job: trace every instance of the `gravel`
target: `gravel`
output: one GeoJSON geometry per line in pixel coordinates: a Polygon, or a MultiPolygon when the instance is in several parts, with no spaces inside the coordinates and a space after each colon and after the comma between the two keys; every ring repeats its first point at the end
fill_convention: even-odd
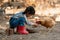
{"type": "MultiPolygon", "coordinates": [[[[54,27],[51,32],[47,32],[45,27],[41,26],[36,28],[29,27],[29,28],[37,31],[39,32],[31,33],[30,33],[27,35],[15,34],[8,36],[5,34],[3,29],[0,30],[0,40],[60,40],[60,22],[57,22],[57,23],[54,27]]],[[[8,27],[9,25],[5,23],[9,21],[5,20],[4,20],[0,22],[0,25],[3,27],[8,27]]]]}

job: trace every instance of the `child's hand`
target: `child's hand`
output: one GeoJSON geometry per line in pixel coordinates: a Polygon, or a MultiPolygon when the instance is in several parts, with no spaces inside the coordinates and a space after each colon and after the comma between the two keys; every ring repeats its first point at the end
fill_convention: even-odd
{"type": "Polygon", "coordinates": [[[38,24],[35,24],[32,26],[37,27],[38,27],[38,24]]]}

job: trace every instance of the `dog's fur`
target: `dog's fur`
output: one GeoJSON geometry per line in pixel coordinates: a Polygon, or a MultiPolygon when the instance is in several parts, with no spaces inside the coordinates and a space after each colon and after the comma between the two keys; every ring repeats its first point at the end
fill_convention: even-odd
{"type": "Polygon", "coordinates": [[[44,16],[46,17],[41,17],[38,19],[40,20],[35,22],[38,24],[40,24],[45,27],[49,30],[50,28],[52,31],[52,26],[53,28],[56,23],[56,20],[55,22],[57,15],[55,15],[51,17],[44,16]]]}

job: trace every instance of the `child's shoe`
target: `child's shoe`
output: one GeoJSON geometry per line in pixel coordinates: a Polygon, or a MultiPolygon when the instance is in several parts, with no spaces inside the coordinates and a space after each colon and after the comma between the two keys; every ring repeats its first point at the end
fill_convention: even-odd
{"type": "Polygon", "coordinates": [[[17,28],[17,32],[20,34],[27,34],[30,33],[26,30],[25,26],[18,26],[17,28]]]}
{"type": "Polygon", "coordinates": [[[11,35],[14,34],[14,29],[12,29],[8,28],[7,30],[6,28],[6,33],[7,35],[11,35]]]}

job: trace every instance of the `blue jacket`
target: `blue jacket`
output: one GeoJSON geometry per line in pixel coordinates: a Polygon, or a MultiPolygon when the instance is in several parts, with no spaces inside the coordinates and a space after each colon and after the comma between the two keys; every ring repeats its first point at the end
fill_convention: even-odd
{"type": "Polygon", "coordinates": [[[18,13],[17,13],[11,17],[10,21],[10,25],[11,27],[15,27],[19,25],[22,26],[26,25],[24,24],[30,25],[28,26],[35,24],[29,21],[28,20],[25,14],[22,13],[24,12],[20,12],[18,13]]]}

